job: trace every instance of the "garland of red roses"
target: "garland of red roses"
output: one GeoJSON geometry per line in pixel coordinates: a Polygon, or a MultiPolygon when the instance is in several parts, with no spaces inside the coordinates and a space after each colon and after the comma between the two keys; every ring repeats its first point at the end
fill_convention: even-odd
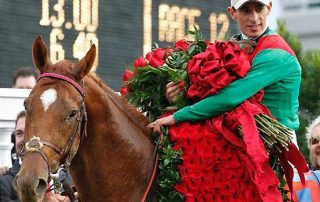
{"type": "MultiPolygon", "coordinates": [[[[181,181],[174,187],[185,196],[187,201],[196,201],[202,197],[210,199],[212,195],[222,196],[227,197],[229,191],[223,187],[228,186],[232,187],[232,180],[230,185],[224,185],[224,175],[216,174],[214,181],[210,180],[215,171],[205,172],[210,168],[217,166],[226,174],[229,170],[218,162],[227,162],[237,168],[237,174],[246,176],[246,173],[253,173],[255,179],[268,173],[269,177],[264,183],[253,181],[245,187],[239,185],[237,192],[237,199],[244,199],[245,189],[256,191],[263,190],[263,193],[268,193],[268,197],[278,201],[280,197],[278,193],[276,177],[273,173],[268,164],[267,157],[264,147],[260,145],[260,139],[254,121],[253,116],[264,111],[260,110],[256,112],[257,105],[246,102],[230,112],[213,118],[214,119],[195,123],[186,122],[170,128],[171,139],[176,144],[174,148],[184,150],[183,155],[184,163],[179,166],[179,172],[182,176],[181,181]],[[233,144],[244,149],[250,160],[245,164],[252,164],[252,167],[245,168],[241,163],[244,159],[240,160],[238,156],[231,155],[235,148],[231,149],[233,144]],[[243,138],[236,139],[237,129],[240,125],[243,130],[243,138]],[[224,150],[223,155],[219,157],[219,153],[214,153],[214,158],[210,151],[212,147],[216,150],[224,150]],[[201,164],[195,164],[192,162],[201,160],[201,164]],[[197,179],[204,179],[205,183],[197,179]],[[219,135],[211,131],[217,131],[219,135]],[[217,159],[213,163],[211,159],[217,159]],[[246,116],[242,113],[246,111],[246,116]],[[200,136],[198,131],[202,131],[200,136]],[[192,141],[192,145],[187,143],[192,141]],[[229,160],[224,161],[225,157],[229,160]],[[252,185],[256,184],[257,188],[252,185]],[[225,135],[229,133],[228,137],[225,135]],[[263,172],[259,173],[261,169],[263,172]]],[[[186,66],[190,81],[190,85],[185,96],[194,102],[199,101],[211,95],[218,93],[236,79],[244,77],[250,68],[250,64],[245,53],[236,45],[230,42],[219,41],[208,45],[205,51],[193,56],[186,66]]],[[[253,100],[261,101],[262,95],[253,100]]],[[[244,184],[248,183],[243,178],[242,180],[244,184]]],[[[237,149],[239,156],[242,151],[237,149]]]]}
{"type": "MultiPolygon", "coordinates": [[[[182,92],[176,104],[175,108],[181,108],[187,104],[185,97],[189,97],[189,100],[196,101],[218,92],[224,87],[236,79],[244,76],[249,69],[250,65],[246,66],[247,60],[244,56],[239,48],[230,42],[218,42],[213,45],[202,40],[200,32],[196,30],[193,34],[196,39],[192,42],[183,40],[176,42],[175,48],[158,48],[147,54],[145,58],[139,57],[132,66],[125,71],[123,78],[125,84],[121,89],[121,94],[126,95],[129,102],[137,106],[143,111],[148,113],[152,120],[156,119],[161,114],[170,106],[164,94],[166,84],[170,81],[185,81],[182,86],[186,92],[185,96],[182,92]],[[193,85],[187,86],[189,82],[186,76],[186,70],[188,64],[188,74],[193,85]],[[229,61],[225,64],[213,65],[211,64],[222,61],[229,61]],[[208,65],[197,63],[197,61],[201,61],[205,63],[208,58],[208,65]],[[236,68],[240,66],[233,63],[240,63],[241,69],[236,68]]],[[[182,201],[183,197],[173,189],[174,185],[179,181],[179,174],[175,169],[181,160],[181,155],[180,151],[171,150],[173,146],[170,140],[167,131],[165,131],[165,140],[159,152],[160,156],[159,165],[159,176],[157,181],[158,187],[158,197],[159,201],[182,201]]],[[[275,149],[281,152],[288,142],[288,139],[284,139],[277,140],[279,131],[288,131],[282,125],[267,116],[258,116],[256,120],[260,133],[267,135],[262,138],[271,151],[275,149]],[[265,122],[270,123],[277,128],[275,131],[266,126],[265,122]],[[277,141],[284,144],[279,146],[277,141]]]]}

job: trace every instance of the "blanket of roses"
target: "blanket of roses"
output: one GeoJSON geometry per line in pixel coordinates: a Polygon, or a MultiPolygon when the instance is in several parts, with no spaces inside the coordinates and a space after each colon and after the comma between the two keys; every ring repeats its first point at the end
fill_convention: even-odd
{"type": "MultiPolygon", "coordinates": [[[[171,140],[174,144],[174,149],[183,151],[182,154],[183,164],[178,166],[181,181],[175,187],[178,192],[185,196],[185,201],[282,201],[281,195],[278,189],[279,180],[269,165],[268,157],[263,144],[259,137],[257,128],[255,124],[254,117],[257,113],[269,113],[260,103],[262,95],[262,91],[258,96],[253,97],[233,110],[211,119],[194,123],[186,122],[170,127],[169,132],[171,140]],[[243,138],[239,138],[237,127],[242,127],[243,138]]],[[[250,68],[250,64],[245,53],[236,45],[230,42],[217,42],[213,44],[209,44],[206,51],[195,56],[187,63],[187,71],[191,82],[186,94],[187,98],[195,102],[218,92],[237,78],[244,77],[250,68]]]]}
{"type": "MultiPolygon", "coordinates": [[[[169,139],[172,144],[172,149],[181,152],[182,163],[178,164],[179,181],[175,184],[174,189],[181,195],[185,201],[265,201],[269,202],[282,201],[282,197],[278,189],[279,181],[276,175],[270,166],[268,154],[260,137],[254,117],[257,113],[272,116],[267,108],[261,104],[263,90],[241,104],[233,110],[207,120],[196,122],[183,122],[169,127],[169,139]],[[238,132],[241,127],[241,133],[238,132]]],[[[130,98],[130,94],[144,89],[137,89],[130,80],[139,74],[137,69],[151,67],[157,69],[163,68],[168,74],[172,73],[170,67],[165,65],[174,57],[176,50],[188,53],[193,56],[181,62],[182,70],[176,69],[179,75],[185,70],[189,75],[185,87],[186,92],[184,96],[193,103],[211,95],[217,94],[234,80],[244,77],[251,67],[246,53],[235,44],[231,42],[217,41],[213,43],[205,42],[205,48],[191,54],[196,48],[189,47],[193,43],[182,40],[177,42],[175,48],[159,48],[147,54],[146,58],[140,57],[135,61],[133,71],[126,70],[123,79],[125,83],[120,92],[130,98]]],[[[138,106],[149,110],[153,103],[149,100],[138,106]]],[[[293,158],[289,159],[287,153],[281,153],[283,162],[290,161],[297,164],[293,158]]],[[[162,86],[167,83],[158,72],[157,76],[160,80],[158,84],[162,86]],[[164,84],[160,84],[161,80],[164,84]]],[[[291,171],[286,164],[282,164],[289,170],[287,176],[291,176],[291,171]]],[[[152,82],[158,83],[155,77],[152,82]]],[[[162,94],[159,99],[165,100],[162,94]]],[[[289,148],[295,147],[289,144],[289,148]]],[[[164,106],[170,104],[165,102],[164,106]]],[[[298,150],[290,149],[296,152],[298,150]]]]}

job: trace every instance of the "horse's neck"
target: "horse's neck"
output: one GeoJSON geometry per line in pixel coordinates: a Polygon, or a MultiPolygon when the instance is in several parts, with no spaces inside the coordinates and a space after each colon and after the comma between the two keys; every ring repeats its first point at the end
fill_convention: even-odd
{"type": "Polygon", "coordinates": [[[144,134],[145,132],[132,121],[134,117],[128,117],[118,105],[115,99],[112,95],[104,94],[99,93],[97,89],[91,89],[86,96],[86,104],[88,116],[87,134],[80,146],[79,152],[75,159],[72,171],[79,189],[80,194],[85,198],[84,201],[93,199],[89,197],[95,196],[95,201],[107,201],[105,200],[125,201],[135,199],[140,200],[141,195],[145,188],[151,172],[153,163],[153,151],[154,147],[150,139],[144,134]]]}

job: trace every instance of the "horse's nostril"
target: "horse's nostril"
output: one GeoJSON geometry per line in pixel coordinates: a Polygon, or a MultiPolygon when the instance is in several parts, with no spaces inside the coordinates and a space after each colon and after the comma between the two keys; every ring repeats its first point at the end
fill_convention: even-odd
{"type": "Polygon", "coordinates": [[[38,182],[38,184],[35,190],[36,193],[40,194],[45,192],[46,190],[48,185],[46,180],[42,179],[39,179],[38,182]]]}

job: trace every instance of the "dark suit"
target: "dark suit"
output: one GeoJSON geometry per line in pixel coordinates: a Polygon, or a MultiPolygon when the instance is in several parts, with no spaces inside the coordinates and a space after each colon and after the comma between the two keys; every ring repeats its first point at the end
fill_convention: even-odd
{"type": "Polygon", "coordinates": [[[0,202],[18,202],[20,201],[16,192],[13,187],[13,183],[14,179],[18,172],[19,172],[20,168],[19,160],[16,160],[14,163],[12,168],[10,168],[9,172],[6,174],[2,176],[0,176],[0,202]]]}

